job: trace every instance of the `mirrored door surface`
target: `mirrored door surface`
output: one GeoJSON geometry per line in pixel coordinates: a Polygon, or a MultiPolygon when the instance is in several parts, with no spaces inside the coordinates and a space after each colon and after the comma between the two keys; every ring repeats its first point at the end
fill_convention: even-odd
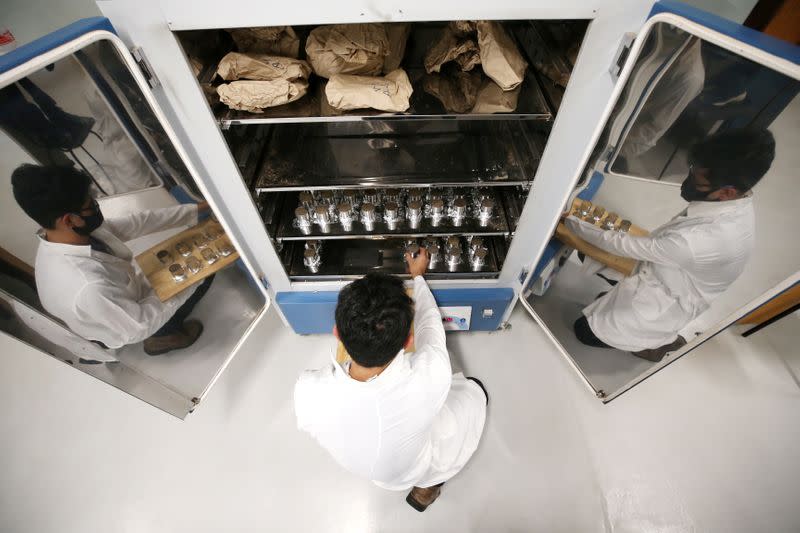
{"type": "Polygon", "coordinates": [[[527,290],[525,304],[545,326],[600,398],[607,402],[700,344],[769,294],[789,285],[797,277],[800,253],[794,233],[793,214],[800,187],[796,174],[800,136],[800,85],[795,68],[793,76],[742,56],[672,22],[651,23],[643,38],[641,49],[586,167],[579,197],[568,206],[550,248],[555,257],[541,265],[527,290]]]}
{"type": "MultiPolygon", "coordinates": [[[[0,137],[2,186],[0,190],[0,287],[3,291],[2,330],[7,334],[182,419],[202,400],[267,307],[266,297],[241,260],[235,247],[205,199],[187,163],[180,157],[169,128],[165,126],[144,81],[130,70],[132,59],[117,38],[107,33],[74,36],[86,42],[82,48],[68,50],[56,60],[30,59],[25,77],[7,78],[0,88],[0,137]]],[[[29,51],[24,46],[12,53],[24,55],[29,51]]]]}

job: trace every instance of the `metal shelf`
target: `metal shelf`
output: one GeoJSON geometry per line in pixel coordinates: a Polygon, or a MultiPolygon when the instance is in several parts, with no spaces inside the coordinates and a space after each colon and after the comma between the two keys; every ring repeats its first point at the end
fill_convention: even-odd
{"type": "Polygon", "coordinates": [[[409,110],[403,113],[389,113],[375,110],[363,109],[344,112],[335,110],[324,104],[326,80],[315,76],[310,81],[308,92],[304,97],[292,103],[272,108],[265,109],[263,113],[252,113],[245,111],[232,110],[223,104],[214,104],[215,116],[222,129],[249,124],[274,124],[328,122],[349,122],[367,120],[415,120],[438,119],[487,120],[506,120],[511,119],[549,121],[553,119],[554,113],[543,93],[542,89],[535,76],[528,72],[519,94],[516,111],[509,113],[479,114],[467,113],[449,113],[437,98],[425,92],[423,88],[424,70],[409,69],[408,73],[413,89],[409,110]]]}
{"type": "Polygon", "coordinates": [[[518,121],[470,123],[432,120],[290,125],[276,127],[255,177],[255,192],[382,187],[409,187],[454,186],[462,187],[524,185],[529,183],[535,175],[544,143],[537,133],[529,131],[518,121]]]}
{"type": "MultiPolygon", "coordinates": [[[[433,235],[437,236],[458,234],[463,235],[501,236],[510,234],[503,202],[498,195],[491,194],[495,203],[494,216],[488,220],[486,226],[481,226],[478,218],[474,216],[474,208],[471,204],[468,208],[470,212],[460,225],[456,226],[451,218],[443,218],[435,227],[431,218],[423,217],[417,228],[412,228],[401,205],[400,219],[395,227],[391,228],[383,219],[376,221],[371,230],[359,221],[354,221],[350,230],[345,230],[339,222],[334,222],[327,226],[327,231],[323,232],[320,226],[314,223],[307,234],[294,224],[294,209],[300,205],[296,194],[290,194],[285,198],[281,199],[282,209],[275,237],[277,241],[305,240],[312,239],[322,240],[349,239],[384,239],[388,237],[405,237],[412,238],[433,235]]],[[[378,216],[382,217],[382,205],[377,205],[378,216]]]]}
{"type": "MultiPolygon", "coordinates": [[[[357,239],[346,241],[337,241],[336,246],[323,246],[321,254],[322,262],[318,273],[312,273],[303,263],[304,246],[300,243],[288,243],[284,250],[288,273],[292,281],[312,281],[354,279],[362,277],[366,272],[380,272],[407,277],[404,258],[405,244],[402,238],[383,240],[371,240],[357,239]]],[[[449,270],[442,262],[426,272],[426,279],[490,279],[498,277],[505,249],[502,237],[495,237],[485,242],[489,252],[484,268],[479,271],[472,271],[468,262],[466,248],[463,257],[464,261],[453,270],[449,270]]]]}

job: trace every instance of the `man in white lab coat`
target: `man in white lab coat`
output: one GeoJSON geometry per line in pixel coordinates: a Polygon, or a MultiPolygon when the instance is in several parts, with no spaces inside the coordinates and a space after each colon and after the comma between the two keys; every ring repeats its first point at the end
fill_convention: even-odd
{"type": "Polygon", "coordinates": [[[123,243],[138,237],[171,228],[197,224],[198,211],[208,210],[207,204],[185,205],[135,213],[120,218],[104,219],[97,202],[89,196],[91,180],[87,175],[71,167],[21,165],[12,175],[13,191],[18,204],[42,228],[37,235],[40,240],[35,263],[35,277],[39,297],[44,309],[61,320],[74,332],[107,348],[116,348],[143,341],[145,353],[157,355],[192,345],[202,333],[203,326],[198,320],[186,320],[192,309],[207,290],[211,279],[196,287],[190,287],[164,303],[160,301],[142,273],[134,264],[131,250],[123,243]]]}
{"type": "Polygon", "coordinates": [[[645,237],[604,230],[570,215],[565,220],[567,227],[582,239],[610,253],[635,259],[640,262],[636,272],[623,280],[584,309],[574,326],[576,337],[585,344],[600,347],[613,347],[655,362],[687,343],[678,333],[702,312],[739,277],[746,265],[754,245],[754,215],[752,189],[769,169],[774,158],[775,140],[767,129],[754,130],[744,129],[717,134],[693,146],[689,152],[690,171],[680,190],[681,196],[689,203],[686,210],[645,237]]]}
{"type": "Polygon", "coordinates": [[[342,365],[335,360],[318,370],[306,371],[296,383],[294,396],[298,427],[310,433],[343,467],[389,490],[411,490],[405,500],[416,510],[423,511],[438,497],[442,485],[461,470],[477,448],[485,421],[488,397],[479,380],[452,373],[440,312],[423,276],[428,264],[427,252],[422,250],[417,258],[406,256],[413,281],[414,299],[409,298],[399,277],[371,273],[341,290],[337,306],[335,332],[352,358],[342,365]],[[409,353],[405,351],[413,341],[415,350],[409,353]]]}

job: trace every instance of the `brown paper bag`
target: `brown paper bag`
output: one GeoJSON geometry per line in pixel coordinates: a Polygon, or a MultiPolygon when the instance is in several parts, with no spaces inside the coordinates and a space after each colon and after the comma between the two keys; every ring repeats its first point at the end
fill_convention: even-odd
{"type": "Polygon", "coordinates": [[[475,105],[472,110],[472,113],[481,114],[488,114],[502,112],[512,112],[516,110],[519,94],[521,90],[521,86],[509,91],[504,91],[494,82],[490,79],[486,79],[483,83],[478,92],[475,105]]]}
{"type": "Polygon", "coordinates": [[[475,106],[478,90],[481,85],[481,76],[479,72],[457,72],[449,75],[443,74],[428,74],[423,81],[423,89],[427,92],[440,100],[448,112],[461,113],[469,112],[475,106]]]}
{"type": "Polygon", "coordinates": [[[232,109],[242,110],[260,114],[266,108],[278,106],[297,100],[307,93],[308,83],[305,79],[294,80],[276,79],[267,81],[261,80],[241,80],[221,85],[216,89],[221,101],[232,109]]]}
{"type": "Polygon", "coordinates": [[[389,44],[388,49],[388,55],[385,56],[382,71],[385,74],[393,71],[400,67],[404,54],[411,27],[411,23],[386,23],[385,28],[389,44]]]}
{"type": "Polygon", "coordinates": [[[295,58],[299,58],[299,49],[300,41],[291,26],[277,26],[279,27],[243,28],[228,30],[236,45],[239,52],[267,54],[295,58]]]}
{"type": "Polygon", "coordinates": [[[464,39],[459,38],[452,28],[448,26],[442,32],[440,39],[427,53],[424,62],[427,73],[440,72],[442,65],[450,61],[457,61],[462,70],[468,71],[481,62],[478,46],[474,40],[468,38],[464,39]]]}
{"type": "Polygon", "coordinates": [[[477,21],[477,28],[481,62],[484,72],[504,90],[508,91],[520,85],[524,79],[527,63],[520,53],[515,43],[498,21],[477,21]]]}
{"type": "Polygon", "coordinates": [[[449,23],[449,26],[454,33],[463,38],[471,35],[475,36],[474,35],[477,30],[477,26],[476,21],[453,21],[449,23]]]}
{"type": "Polygon", "coordinates": [[[315,73],[322,77],[329,78],[336,74],[348,74],[377,75],[381,73],[385,58],[389,50],[389,43],[387,34],[383,24],[337,24],[339,25],[322,26],[312,30],[306,43],[306,53],[315,73]]]}
{"type": "Polygon", "coordinates": [[[230,52],[223,57],[217,68],[217,75],[227,81],[240,79],[261,80],[270,81],[268,80],[283,79],[288,80],[307,79],[312,70],[306,61],[284,57],[273,56],[260,54],[246,54],[234,52],[230,52]]]}
{"type": "Polygon", "coordinates": [[[409,108],[409,99],[413,89],[406,73],[402,68],[391,72],[384,77],[373,77],[346,75],[334,75],[328,82],[325,90],[328,103],[334,108],[340,110],[348,110],[370,108],[390,112],[403,112],[409,108]]]}

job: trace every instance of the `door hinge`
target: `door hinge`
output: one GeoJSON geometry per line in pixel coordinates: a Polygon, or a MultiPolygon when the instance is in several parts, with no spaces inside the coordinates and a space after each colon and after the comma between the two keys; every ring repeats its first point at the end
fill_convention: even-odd
{"type": "Polygon", "coordinates": [[[634,40],[637,34],[630,32],[624,34],[622,38],[612,63],[609,68],[609,72],[613,80],[617,80],[628,58],[634,40]]]}
{"type": "Polygon", "coordinates": [[[527,268],[523,268],[520,273],[518,278],[520,284],[523,284],[528,275],[529,271],[527,268]]]}
{"type": "Polygon", "coordinates": [[[151,88],[155,88],[161,84],[157,78],[151,65],[141,47],[136,46],[131,49],[131,54],[139,67],[148,84],[151,88]]]}

